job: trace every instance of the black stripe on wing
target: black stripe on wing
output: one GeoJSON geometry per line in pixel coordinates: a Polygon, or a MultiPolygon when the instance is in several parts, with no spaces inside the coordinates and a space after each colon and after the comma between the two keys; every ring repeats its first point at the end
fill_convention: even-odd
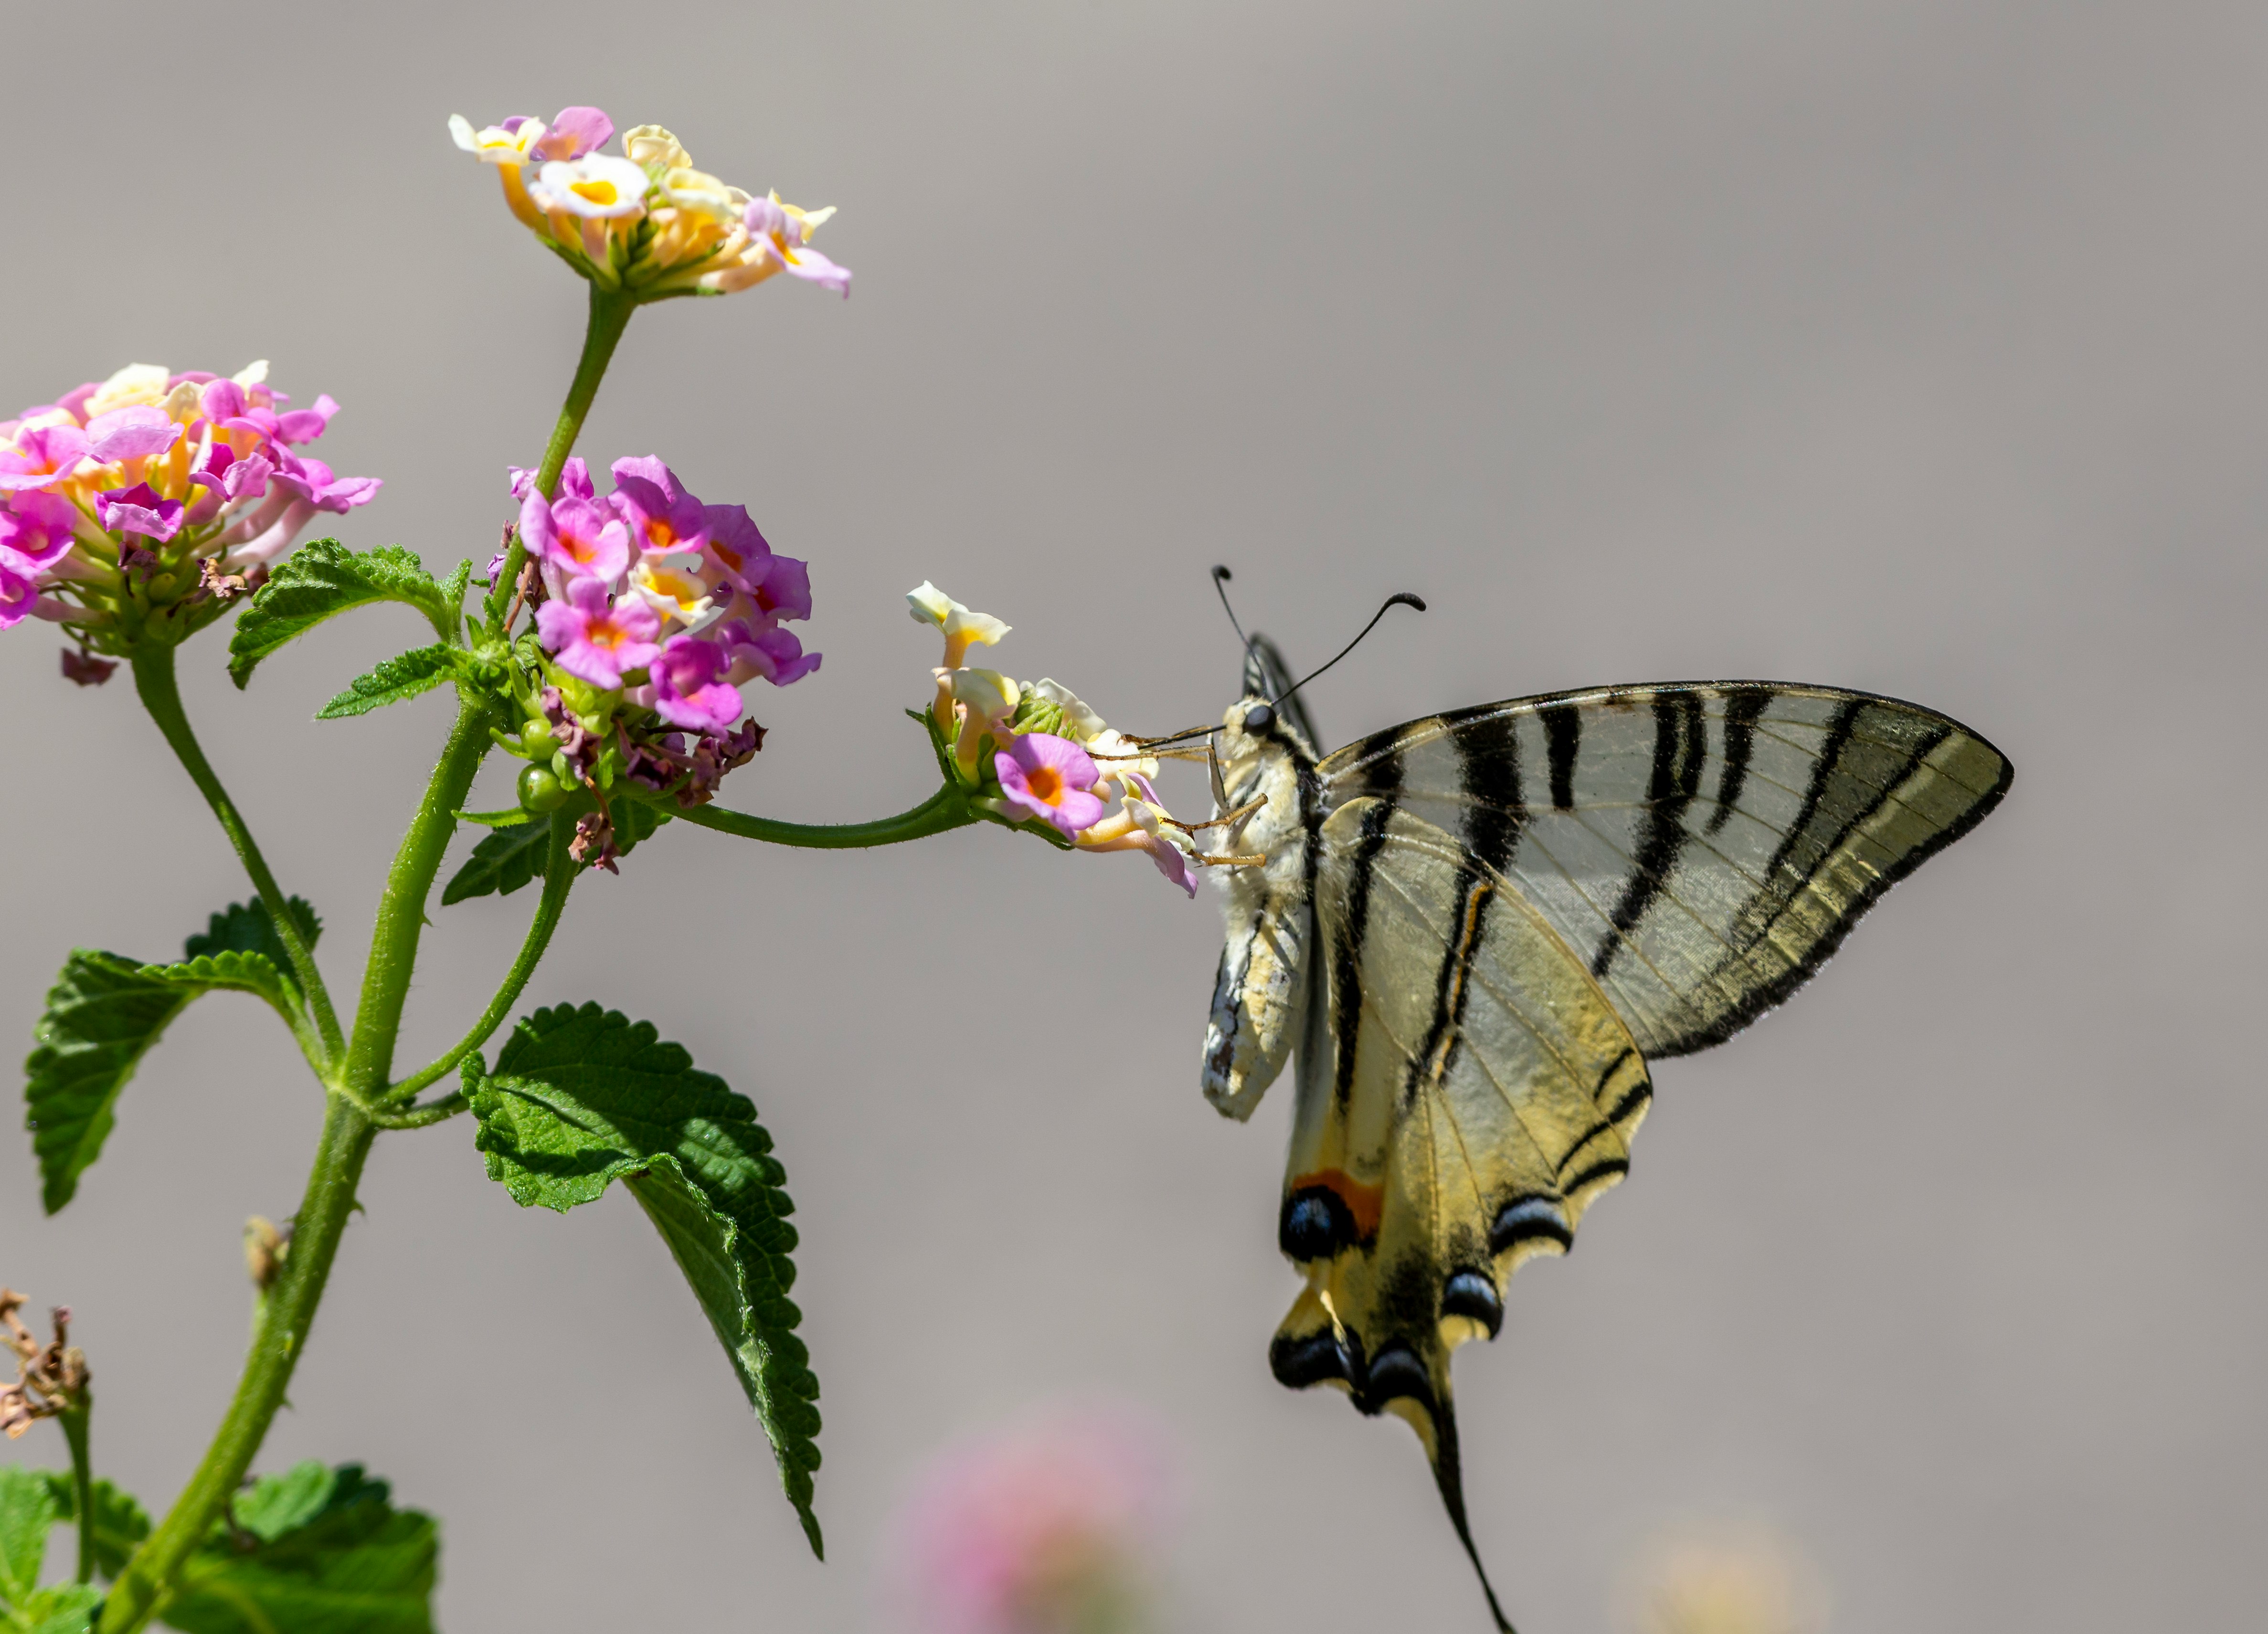
{"type": "Polygon", "coordinates": [[[1663,891],[1689,836],[1684,814],[1698,792],[1706,751],[1702,701],[1695,693],[1662,691],[1653,698],[1655,737],[1645,821],[1632,865],[1610,917],[1610,933],[1601,944],[1590,965],[1594,976],[1603,979],[1632,931],[1663,891]]]}
{"type": "MultiPolygon", "coordinates": [[[[1347,906],[1333,956],[1329,990],[1336,1050],[1333,1092],[1335,1104],[1343,1113],[1351,1101],[1362,1017],[1361,968],[1363,946],[1367,933],[1373,877],[1379,856],[1388,843],[1400,769],[1398,757],[1388,754],[1372,769],[1373,784],[1379,784],[1377,803],[1366,813],[1350,866],[1351,880],[1347,906]]],[[[1311,862],[1322,850],[1311,835],[1309,852],[1311,862]]]]}
{"type": "Polygon", "coordinates": [[[1756,725],[1774,695],[1761,687],[1736,692],[1728,698],[1724,732],[1724,760],[1715,799],[1718,806],[1709,818],[1705,832],[1712,835],[1722,828],[1736,806],[1743,791],[1753,752],[1756,725]]]}
{"type": "MultiPolygon", "coordinates": [[[[2013,764],[1985,740],[1950,722],[1914,748],[1900,774],[1837,828],[1816,850],[1817,859],[1830,856],[1849,835],[1881,813],[1907,777],[1957,729],[1997,756],[2001,769],[1997,781],[1954,821],[1878,871],[1875,878],[1855,894],[1832,925],[1783,974],[1746,993],[1737,1005],[1696,1032],[1653,1046],[1648,1052],[1654,1059],[1692,1053],[1724,1041],[1793,994],[1837,951],[1851,931],[1881,896],[1940,852],[1974,829],[1999,804],[2013,784],[2013,764]]],[[[1789,860],[1804,827],[1800,821],[1775,853],[1769,885],[1743,916],[1751,946],[1762,938],[1810,877],[1808,870],[1795,870],[1789,860]],[[1758,908],[1768,898],[1776,899],[1768,914],[1758,908]]],[[[1804,808],[1806,818],[1815,816],[1823,789],[1834,773],[1834,758],[1822,751],[1804,808]]],[[[1846,730],[1836,749],[1838,755],[1852,736],[1846,730]]],[[[1858,705],[1874,701],[1860,697],[1858,705]]]]}
{"type": "MultiPolygon", "coordinates": [[[[1471,961],[1484,941],[1487,918],[1526,815],[1516,736],[1510,717],[1484,710],[1464,712],[1472,724],[1455,738],[1462,787],[1469,799],[1462,821],[1463,859],[1455,880],[1457,906],[1451,922],[1456,931],[1444,950],[1436,972],[1434,1009],[1422,1045],[1408,1065],[1402,1100],[1405,1109],[1413,1103],[1423,1084],[1441,1082],[1455,1063],[1471,986],[1467,977],[1471,961]]],[[[1388,756],[1378,764],[1393,766],[1399,784],[1399,756],[1388,756]]]]}

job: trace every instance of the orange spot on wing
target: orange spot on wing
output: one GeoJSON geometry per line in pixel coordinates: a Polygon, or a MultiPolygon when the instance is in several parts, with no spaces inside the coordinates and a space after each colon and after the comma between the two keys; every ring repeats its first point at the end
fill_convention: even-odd
{"type": "Polygon", "coordinates": [[[1326,1169],[1298,1176],[1290,1184],[1292,1193],[1314,1186],[1331,1191],[1345,1205],[1353,1222],[1359,1240],[1367,1243],[1375,1238],[1383,1212],[1384,1188],[1364,1185],[1340,1169],[1326,1169]]]}

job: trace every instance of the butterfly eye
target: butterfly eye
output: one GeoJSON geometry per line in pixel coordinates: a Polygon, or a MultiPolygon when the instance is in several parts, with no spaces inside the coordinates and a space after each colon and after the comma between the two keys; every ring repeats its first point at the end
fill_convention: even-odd
{"type": "Polygon", "coordinates": [[[1268,732],[1274,724],[1275,715],[1271,706],[1263,703],[1247,711],[1242,722],[1242,729],[1247,734],[1257,735],[1268,732]]]}

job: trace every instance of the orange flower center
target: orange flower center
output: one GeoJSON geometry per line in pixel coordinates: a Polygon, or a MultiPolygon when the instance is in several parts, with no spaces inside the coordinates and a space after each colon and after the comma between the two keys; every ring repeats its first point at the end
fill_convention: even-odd
{"type": "Polygon", "coordinates": [[[1027,777],[1027,786],[1033,797],[1043,803],[1051,806],[1059,806],[1064,791],[1063,782],[1057,771],[1050,766],[1042,765],[1030,770],[1027,777]]]}

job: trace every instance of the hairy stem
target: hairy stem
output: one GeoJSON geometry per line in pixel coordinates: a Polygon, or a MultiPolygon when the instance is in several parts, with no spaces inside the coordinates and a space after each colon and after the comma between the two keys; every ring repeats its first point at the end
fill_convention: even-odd
{"type": "Polygon", "coordinates": [[[339,1084],[328,1099],[323,1130],[287,1255],[261,1306],[238,1391],[199,1468],[166,1519],[136,1552],[109,1593],[100,1623],[101,1634],[128,1634],[148,1624],[174,1590],[180,1571],[242,1482],[279,1406],[306,1340],[348,1218],[357,1206],[356,1189],[378,1127],[356,1102],[367,1100],[386,1082],[423,922],[423,908],[450,835],[488,743],[489,714],[481,704],[462,699],[457,719],[388,875],[379,911],[362,995],[339,1084]]]}
{"type": "Polygon", "coordinates": [[[92,1582],[95,1574],[95,1535],[92,1475],[90,1449],[91,1393],[81,1391],[78,1406],[56,1416],[68,1445],[71,1460],[77,1542],[77,1582],[83,1584],[92,1582]]]}
{"type": "Polygon", "coordinates": [[[466,696],[424,795],[397,852],[380,902],[343,1075],[343,1089],[364,1104],[374,1100],[385,1086],[392,1068],[392,1054],[416,961],[431,885],[482,759],[489,748],[491,718],[485,706],[466,696]]]}
{"type": "Polygon", "coordinates": [[[860,849],[897,843],[945,832],[979,821],[961,789],[947,784],[923,804],[896,816],[861,824],[810,825],[778,821],[705,805],[676,813],[683,821],[725,833],[783,845],[818,849],[860,849]]]}
{"type": "MultiPolygon", "coordinates": [[[[407,1101],[451,1071],[490,1039],[520,995],[549,945],[580,866],[568,853],[575,827],[573,820],[556,815],[550,821],[544,887],[519,954],[485,1011],[465,1036],[446,1054],[386,1091],[380,1103],[407,1101]]],[[[462,1109],[463,1097],[453,1095],[430,1107],[380,1115],[386,1127],[420,1127],[462,1109]]]]}
{"type": "Polygon", "coordinates": [[[276,880],[239,812],[204,756],[184,712],[176,682],[174,646],[151,644],[136,649],[131,661],[136,688],[144,705],[227,834],[270,917],[313,1014],[321,1044],[317,1057],[326,1071],[335,1066],[343,1044],[340,1027],[329,994],[306,943],[287,908],[287,898],[276,880]]]}
{"type": "MultiPolygon", "coordinates": [[[[622,291],[607,291],[591,285],[585,338],[572,382],[536,475],[535,487],[547,501],[556,497],[561,472],[574,446],[617,345],[637,305],[635,298],[622,291]]],[[[498,634],[506,633],[504,621],[512,604],[525,556],[525,544],[515,531],[490,594],[490,613],[498,634]]]]}
{"type": "Polygon", "coordinates": [[[304,1346],[347,1221],[355,1206],[356,1188],[375,1133],[372,1124],[342,1095],[329,1096],[323,1130],[288,1255],[263,1304],[238,1391],[201,1464],[164,1521],[137,1549],[109,1591],[99,1625],[102,1634],[128,1634],[148,1624],[173,1592],[181,1569],[241,1483],[277,1409],[304,1346]]]}

